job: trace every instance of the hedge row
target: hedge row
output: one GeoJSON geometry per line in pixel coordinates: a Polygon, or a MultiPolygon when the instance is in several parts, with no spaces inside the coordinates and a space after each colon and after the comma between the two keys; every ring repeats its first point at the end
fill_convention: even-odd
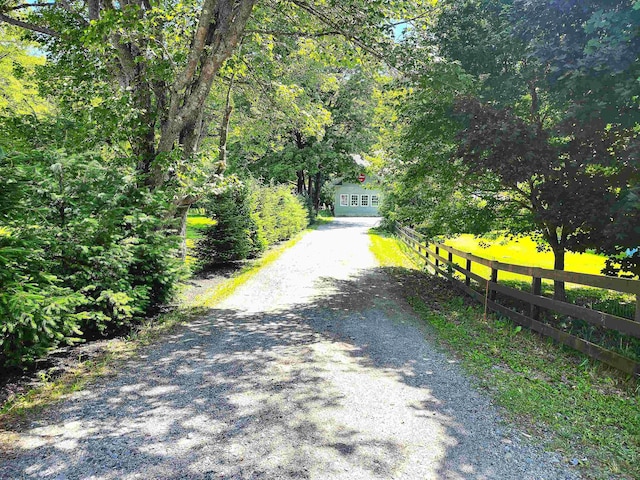
{"type": "Polygon", "coordinates": [[[200,203],[208,216],[216,220],[215,224],[205,229],[203,237],[196,243],[196,256],[201,267],[205,269],[215,265],[259,256],[267,247],[281,241],[288,239],[305,228],[309,223],[307,210],[302,199],[292,194],[289,188],[284,186],[263,185],[253,179],[243,182],[236,180],[221,193],[210,196],[200,203]]]}
{"type": "Polygon", "coordinates": [[[167,224],[171,206],[170,197],[159,191],[153,193],[137,187],[134,172],[91,153],[71,156],[54,151],[25,154],[4,154],[0,151],[0,317],[0,365],[22,366],[31,363],[60,344],[68,344],[126,329],[139,317],[147,315],[171,296],[174,286],[184,271],[177,254],[179,238],[167,234],[172,226],[167,224]]]}

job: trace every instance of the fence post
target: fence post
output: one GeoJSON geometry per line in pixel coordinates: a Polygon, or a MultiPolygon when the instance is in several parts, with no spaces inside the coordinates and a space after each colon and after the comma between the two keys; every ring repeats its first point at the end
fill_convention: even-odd
{"type": "Polygon", "coordinates": [[[436,268],[440,267],[439,266],[439,261],[437,256],[439,256],[439,248],[436,244],[435,248],[435,252],[436,256],[435,261],[436,268]]]}
{"type": "Polygon", "coordinates": [[[429,244],[428,240],[425,239],[425,268],[427,271],[428,273],[429,269],[429,244]]]}
{"type": "MultiPolygon", "coordinates": [[[[471,265],[472,263],[470,259],[467,259],[466,262],[466,270],[470,272],[471,270],[471,265]]],[[[465,281],[465,285],[468,286],[470,286],[470,279],[469,275],[466,275],[465,281]]]]}
{"type": "MultiPolygon", "coordinates": [[[[541,295],[541,278],[533,276],[532,281],[532,286],[531,293],[538,296],[541,295]]],[[[539,319],[540,308],[534,304],[530,304],[530,317],[535,320],[539,319]]]]}
{"type": "MultiPolygon", "coordinates": [[[[492,266],[491,271],[491,277],[490,281],[493,283],[497,283],[498,274],[498,270],[492,266]]],[[[496,298],[496,291],[492,289],[489,295],[489,299],[494,302],[496,298]]]]}
{"type": "Polygon", "coordinates": [[[450,252],[448,252],[448,260],[449,264],[448,265],[448,269],[447,269],[450,276],[453,276],[453,269],[452,265],[453,261],[453,254],[450,252]]]}

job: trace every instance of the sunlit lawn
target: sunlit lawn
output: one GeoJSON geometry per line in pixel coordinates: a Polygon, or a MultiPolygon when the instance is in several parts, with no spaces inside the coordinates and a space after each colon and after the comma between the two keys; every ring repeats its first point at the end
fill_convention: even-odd
{"type": "MultiPolygon", "coordinates": [[[[538,251],[535,242],[529,238],[523,238],[516,240],[507,240],[503,237],[495,239],[479,238],[469,234],[446,240],[445,244],[450,245],[460,250],[491,260],[497,260],[505,263],[553,269],[554,258],[552,251],[538,251]]],[[[591,304],[596,309],[622,316],[633,317],[635,299],[632,295],[567,283],[567,295],[570,301],[578,300],[580,304],[591,304]]],[[[581,254],[567,252],[565,259],[565,270],[599,275],[605,263],[605,257],[590,253],[581,254]]],[[[504,271],[499,271],[498,281],[528,291],[532,278],[504,271]]],[[[490,278],[490,268],[473,262],[472,267],[473,272],[485,278],[490,278]]],[[[543,280],[543,294],[551,295],[553,291],[553,282],[549,280],[543,280]]],[[[455,263],[465,267],[466,260],[454,255],[453,259],[455,263]]],[[[440,252],[441,256],[446,257],[447,252],[440,252]]]]}
{"type": "MultiPolygon", "coordinates": [[[[523,238],[515,240],[507,240],[503,237],[492,239],[480,238],[467,234],[448,240],[444,243],[465,252],[471,253],[480,257],[505,263],[553,269],[554,257],[552,251],[538,251],[536,244],[531,238],[523,238]]],[[[575,253],[567,252],[565,259],[565,270],[583,273],[600,274],[605,262],[605,257],[590,253],[575,253]]],[[[530,281],[531,278],[509,272],[499,271],[500,279],[505,280],[530,281]]],[[[473,263],[471,270],[487,279],[490,274],[490,268],[485,266],[473,263]]],[[[466,261],[454,255],[454,261],[458,264],[464,266],[466,261]]],[[[446,256],[447,252],[441,252],[441,256],[446,256]]]]}
{"type": "Polygon", "coordinates": [[[202,231],[207,227],[216,223],[216,221],[203,215],[190,215],[187,219],[187,233],[186,231],[187,244],[189,248],[193,247],[194,242],[202,236],[202,231]]]}
{"type": "MultiPolygon", "coordinates": [[[[195,215],[189,215],[187,219],[186,242],[187,249],[189,252],[193,251],[197,240],[202,237],[202,233],[205,228],[216,223],[216,221],[203,215],[193,214],[195,215]]],[[[187,255],[186,261],[189,266],[194,263],[195,259],[192,255],[187,255]]]]}
{"type": "MultiPolygon", "coordinates": [[[[529,237],[513,240],[505,240],[504,236],[493,240],[480,238],[467,234],[446,241],[445,243],[466,252],[492,260],[497,260],[508,263],[553,269],[554,257],[552,251],[538,251],[535,242],[529,237]],[[491,245],[486,248],[486,244],[491,245]]],[[[573,253],[567,252],[565,259],[565,270],[583,273],[599,274],[604,266],[606,257],[590,253],[573,253]]]]}

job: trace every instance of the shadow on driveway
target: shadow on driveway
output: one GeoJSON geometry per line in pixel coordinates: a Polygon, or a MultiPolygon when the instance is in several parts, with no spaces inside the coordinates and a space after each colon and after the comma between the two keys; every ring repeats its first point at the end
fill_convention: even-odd
{"type": "Polygon", "coordinates": [[[216,309],[146,350],[137,360],[126,363],[116,376],[104,378],[50,410],[25,431],[15,457],[0,464],[0,478],[168,478],[264,479],[451,478],[540,478],[529,473],[526,455],[504,464],[504,443],[488,401],[475,392],[451,361],[424,341],[425,332],[394,292],[398,285],[380,268],[349,280],[322,279],[322,295],[311,303],[262,314],[216,309]]]}

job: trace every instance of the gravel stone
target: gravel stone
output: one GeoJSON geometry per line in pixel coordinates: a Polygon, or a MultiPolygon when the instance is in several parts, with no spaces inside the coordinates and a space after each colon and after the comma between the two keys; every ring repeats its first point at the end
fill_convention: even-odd
{"type": "Polygon", "coordinates": [[[367,231],[375,219],[338,219],[307,235],[208,314],[142,351],[140,357],[124,364],[117,375],[103,378],[45,411],[20,433],[13,454],[0,460],[0,478],[99,479],[453,479],[579,479],[578,473],[519,434],[517,427],[506,424],[488,398],[463,374],[456,361],[431,344],[433,333],[415,317],[399,293],[399,285],[379,268],[369,249],[367,231]]]}

